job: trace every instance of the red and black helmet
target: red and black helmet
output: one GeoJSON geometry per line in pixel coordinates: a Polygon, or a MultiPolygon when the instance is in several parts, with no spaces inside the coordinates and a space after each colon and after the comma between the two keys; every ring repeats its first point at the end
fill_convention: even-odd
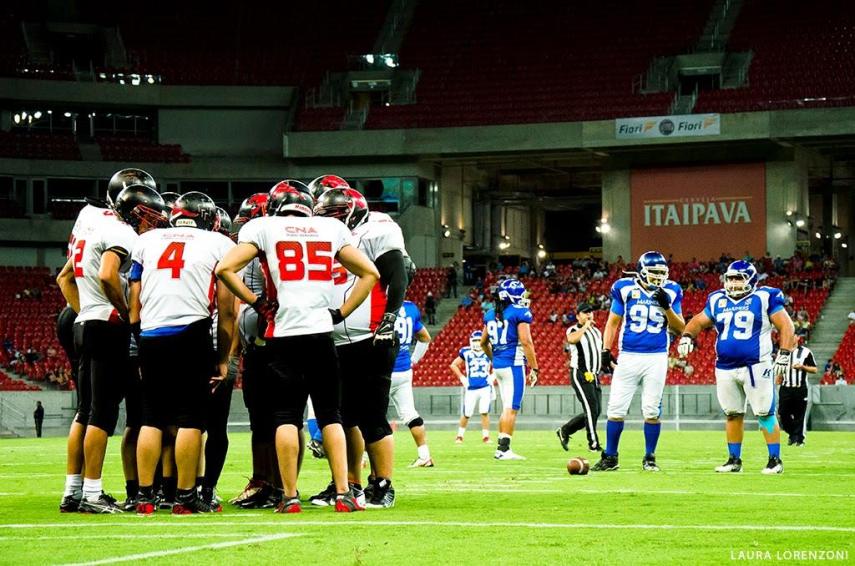
{"type": "Polygon", "coordinates": [[[155,180],[150,174],[143,170],[136,168],[125,168],[114,173],[108,183],[106,199],[107,203],[111,206],[115,205],[117,197],[122,190],[132,185],[141,185],[146,186],[154,190],[157,188],[155,180]]]}
{"type": "Polygon", "coordinates": [[[181,195],[175,192],[168,192],[170,191],[161,193],[161,197],[162,197],[166,205],[171,208],[175,203],[181,195]]]}
{"type": "Polygon", "coordinates": [[[233,229],[237,232],[247,222],[255,218],[266,215],[269,199],[269,193],[256,193],[246,198],[242,203],[233,221],[233,229]]]}
{"type": "Polygon", "coordinates": [[[335,175],[322,175],[311,181],[308,187],[314,200],[317,201],[322,194],[328,190],[333,189],[347,189],[351,188],[345,179],[335,175]]]}
{"type": "Polygon", "coordinates": [[[118,193],[113,201],[113,209],[117,217],[138,232],[143,222],[154,228],[164,227],[168,225],[168,209],[161,196],[155,189],[143,184],[131,184],[118,193]]]}
{"type": "Polygon", "coordinates": [[[367,219],[369,211],[368,203],[363,195],[354,189],[348,188],[346,189],[331,189],[323,193],[318,200],[314,208],[315,215],[336,218],[342,221],[349,229],[353,230],[367,219]]]}
{"type": "Polygon", "coordinates": [[[196,191],[191,191],[180,196],[173,206],[170,218],[170,224],[174,227],[194,227],[199,229],[211,231],[216,229],[217,219],[217,208],[213,200],[206,194],[196,191]]]}
{"type": "Polygon", "coordinates": [[[220,207],[216,207],[216,220],[214,230],[230,238],[232,234],[232,219],[226,210],[220,207]]]}
{"type": "Polygon", "coordinates": [[[278,183],[270,190],[267,214],[271,216],[282,216],[288,214],[296,214],[304,216],[312,216],[314,202],[308,188],[304,183],[294,180],[285,180],[278,183]]]}

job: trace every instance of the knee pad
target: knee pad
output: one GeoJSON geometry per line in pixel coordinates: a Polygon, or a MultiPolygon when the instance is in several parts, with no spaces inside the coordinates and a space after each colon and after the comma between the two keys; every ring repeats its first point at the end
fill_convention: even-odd
{"type": "Polygon", "coordinates": [[[407,426],[411,429],[419,426],[423,426],[425,424],[424,423],[423,419],[419,416],[407,423],[407,426]]]}
{"type": "Polygon", "coordinates": [[[386,418],[378,419],[371,419],[370,422],[364,422],[359,426],[366,444],[371,444],[380,440],[392,434],[392,430],[386,418]]]}
{"type": "Polygon", "coordinates": [[[777,420],[774,414],[770,415],[758,416],[758,423],[760,427],[770,434],[774,431],[775,426],[777,425],[777,420]]]}

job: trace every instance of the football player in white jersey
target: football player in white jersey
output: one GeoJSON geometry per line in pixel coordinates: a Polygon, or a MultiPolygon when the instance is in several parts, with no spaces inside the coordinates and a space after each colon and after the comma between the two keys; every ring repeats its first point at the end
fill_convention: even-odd
{"type": "MultiPolygon", "coordinates": [[[[370,217],[367,201],[358,191],[351,189],[331,189],[322,194],[315,206],[315,214],[339,219],[350,229],[354,243],[375,265],[380,274],[380,281],[372,290],[369,300],[363,302],[346,321],[336,312],[334,337],[344,373],[342,383],[342,417],[347,434],[349,480],[360,490],[362,453],[368,451],[372,474],[365,492],[366,506],[372,508],[387,508],[394,505],[395,493],[392,485],[394,442],[387,417],[392,369],[399,345],[395,324],[407,287],[404,238],[399,226],[386,215],[370,217]]],[[[335,289],[341,301],[347,300],[355,288],[356,279],[339,266],[336,270],[335,289]]],[[[329,487],[312,498],[312,504],[329,505],[331,493],[329,487]]]]}
{"type": "Polygon", "coordinates": [[[66,493],[60,510],[69,511],[76,499],[80,513],[112,513],[121,512],[114,499],[102,491],[101,475],[108,437],[113,433],[118,419],[119,407],[128,378],[130,334],[128,308],[125,296],[125,283],[120,274],[129,267],[137,235],[159,225],[165,220],[161,199],[155,190],[143,185],[131,185],[146,192],[146,197],[127,202],[135,214],[133,227],[117,219],[118,210],[114,212],[104,209],[97,215],[93,213],[82,226],[77,226],[70,263],[65,267],[73,272],[74,282],[63,285],[69,304],[79,304],[80,310],[75,323],[75,347],[80,357],[78,422],[87,426],[83,442],[84,468],[81,499],[69,493],[69,482],[67,477],[66,493]]]}
{"type": "MultiPolygon", "coordinates": [[[[79,213],[69,238],[68,261],[57,277],[57,284],[75,314],[80,311],[80,294],[76,280],[83,277],[83,258],[86,241],[81,236],[84,231],[88,234],[107,217],[115,219],[111,204],[121,191],[130,184],[143,184],[153,189],[157,187],[151,175],[139,169],[124,169],[115,173],[110,179],[105,200],[87,198],[87,204],[79,213]]],[[[63,499],[60,505],[60,512],[77,512],[82,496],[84,453],[84,440],[91,404],[91,381],[87,370],[87,383],[81,383],[74,379],[78,392],[78,411],[70,428],[67,443],[66,482],[63,499]]],[[[126,427],[122,445],[123,466],[126,471],[135,468],[134,444],[135,438],[126,427]]],[[[133,378],[127,370],[114,370],[122,381],[133,378]]],[[[79,365],[80,351],[68,357],[79,365]]],[[[72,316],[62,317],[64,324],[76,322],[72,316]]],[[[129,483],[135,481],[135,471],[133,476],[125,476],[129,483]]],[[[75,366],[73,373],[78,379],[80,368],[75,366]]],[[[73,335],[73,325],[71,329],[63,329],[64,333],[69,332],[73,335]]],[[[97,269],[92,276],[97,275],[97,269]]]]}
{"type": "MultiPolygon", "coordinates": [[[[175,459],[177,470],[177,491],[172,513],[179,515],[217,511],[221,509],[202,500],[196,490],[197,470],[201,449],[201,436],[206,424],[206,405],[211,379],[218,371],[221,376],[227,373],[226,364],[235,324],[235,298],[225,286],[217,285],[214,270],[217,264],[235,244],[228,238],[215,231],[216,207],[209,197],[199,192],[188,192],[177,199],[170,216],[171,228],[150,231],[141,236],[133,253],[130,281],[131,323],[138,325],[140,362],[143,381],[143,423],[138,442],[139,491],[137,513],[147,515],[155,512],[154,475],[160,455],[163,431],[177,429],[175,436],[175,459]],[[211,336],[211,315],[215,307],[218,313],[217,333],[220,350],[215,360],[211,336]]],[[[130,189],[126,189],[119,197],[121,201],[130,189]]]]}
{"type": "Polygon", "coordinates": [[[327,218],[313,217],[311,197],[302,182],[286,181],[294,188],[277,194],[278,205],[271,199],[269,211],[272,215],[250,221],[241,229],[237,248],[227,255],[217,268],[217,276],[242,300],[253,307],[266,324],[264,338],[272,356],[274,415],[277,453],[285,494],[276,511],[280,513],[296,513],[302,510],[297,490],[298,462],[301,445],[298,431],[302,428],[307,399],[311,397],[319,425],[323,432],[323,441],[335,487],[335,511],[340,512],[358,511],[364,508],[348,484],[345,436],[341,423],[341,376],[332,335],[334,315],[346,318],[367,298],[379,277],[376,268],[351,242],[347,229],[338,222],[327,218]],[[237,273],[255,257],[261,257],[267,282],[267,297],[262,297],[252,292],[237,273]],[[333,261],[345,267],[355,278],[353,291],[343,304],[336,302],[333,261]]]}
{"type": "Polygon", "coordinates": [[[660,471],[654,456],[661,429],[660,413],[668,365],[669,332],[681,333],[685,325],[682,315],[682,288],[676,283],[668,279],[668,262],[660,252],[649,251],[640,256],[634,276],[619,279],[612,285],[611,294],[612,300],[610,312],[603,334],[603,349],[600,365],[608,371],[612,363],[611,350],[615,337],[619,339],[620,360],[616,361],[607,408],[606,445],[600,460],[591,469],[595,471],[611,471],[619,469],[618,447],[626,416],[636,390],[641,386],[641,401],[644,420],[645,454],[641,464],[644,471],[660,471]]]}

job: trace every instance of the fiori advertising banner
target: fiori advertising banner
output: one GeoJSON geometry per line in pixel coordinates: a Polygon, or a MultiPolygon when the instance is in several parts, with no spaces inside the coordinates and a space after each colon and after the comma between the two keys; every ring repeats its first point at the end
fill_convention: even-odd
{"type": "Polygon", "coordinates": [[[615,134],[617,139],[665,138],[672,137],[707,136],[720,135],[720,114],[698,114],[694,115],[682,115],[615,119],[615,134]]]}

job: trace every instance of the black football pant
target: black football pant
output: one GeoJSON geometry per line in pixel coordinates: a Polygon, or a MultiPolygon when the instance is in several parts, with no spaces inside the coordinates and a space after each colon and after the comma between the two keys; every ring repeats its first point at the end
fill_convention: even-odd
{"type": "Polygon", "coordinates": [[[807,387],[789,387],[781,386],[779,393],[780,397],[779,402],[779,418],[781,427],[788,435],[790,440],[796,442],[804,442],[805,418],[808,402],[808,392],[807,387]]]}
{"type": "Polygon", "coordinates": [[[569,436],[584,428],[586,432],[589,448],[600,447],[597,431],[597,421],[601,411],[602,399],[602,391],[596,378],[593,374],[586,372],[593,379],[587,380],[585,372],[573,369],[571,373],[571,385],[582,407],[583,412],[575,416],[562,426],[563,432],[569,436]]]}
{"type": "Polygon", "coordinates": [[[207,412],[206,430],[208,435],[205,446],[205,471],[203,487],[210,488],[216,487],[223,469],[229,446],[229,441],[227,431],[234,382],[222,382],[213,393],[209,393],[207,412]]]}

